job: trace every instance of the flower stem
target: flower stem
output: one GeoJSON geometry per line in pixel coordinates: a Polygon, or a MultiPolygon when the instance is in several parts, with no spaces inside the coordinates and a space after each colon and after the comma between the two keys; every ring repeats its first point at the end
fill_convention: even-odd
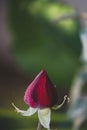
{"type": "Polygon", "coordinates": [[[38,122],[38,125],[37,130],[41,130],[42,128],[42,126],[40,122],[38,122]]]}

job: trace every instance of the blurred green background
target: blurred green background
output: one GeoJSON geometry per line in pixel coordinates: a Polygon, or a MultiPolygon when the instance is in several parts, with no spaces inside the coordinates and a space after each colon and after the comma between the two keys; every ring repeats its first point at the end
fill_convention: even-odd
{"type": "Polygon", "coordinates": [[[10,4],[9,10],[11,27],[13,32],[14,38],[14,46],[12,50],[12,54],[13,54],[15,58],[17,63],[23,70],[27,72],[28,75],[32,74],[32,77],[36,75],[42,68],[45,68],[49,74],[54,83],[55,84],[64,88],[69,88],[73,74],[75,73],[75,69],[77,69],[79,62],[79,58],[81,50],[81,45],[80,41],[79,36],[80,27],[77,21],[70,19],[63,21],[60,22],[55,25],[56,24],[52,21],[57,17],[69,12],[70,13],[74,12],[73,8],[68,7],[63,4],[56,2],[51,2],[46,0],[42,0],[30,1],[26,0],[24,1],[14,1],[16,2],[11,1],[10,4]]]}
{"type": "MultiPolygon", "coordinates": [[[[8,18],[7,23],[12,39],[9,49],[9,53],[8,57],[4,52],[0,57],[0,69],[1,73],[0,80],[0,128],[3,130],[26,130],[30,129],[32,130],[36,129],[37,123],[38,122],[37,115],[30,117],[25,118],[20,116],[15,113],[13,107],[12,109],[11,103],[14,102],[18,106],[23,109],[27,109],[29,107],[24,104],[23,98],[25,89],[28,85],[40,71],[41,69],[45,68],[47,71],[49,76],[53,82],[57,87],[59,95],[59,104],[63,100],[63,96],[69,93],[72,80],[77,70],[81,63],[80,62],[81,45],[79,37],[80,27],[79,22],[74,19],[69,19],[61,21],[56,23],[54,22],[55,18],[62,15],[66,13],[71,13],[75,11],[73,8],[64,5],[61,1],[41,0],[9,0],[6,2],[7,8],[6,12],[8,18]],[[31,124],[34,123],[34,125],[31,124]]],[[[53,111],[51,125],[53,129],[58,129],[62,130],[64,129],[66,130],[71,129],[71,124],[68,120],[66,114],[67,103],[59,112],[58,115],[53,111]]]]}

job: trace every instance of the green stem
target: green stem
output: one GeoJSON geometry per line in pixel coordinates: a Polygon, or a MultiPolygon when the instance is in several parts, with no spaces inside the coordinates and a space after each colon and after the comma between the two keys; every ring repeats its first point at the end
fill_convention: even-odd
{"type": "Polygon", "coordinates": [[[41,130],[42,128],[42,126],[40,122],[38,122],[38,125],[37,130],[41,130]]]}

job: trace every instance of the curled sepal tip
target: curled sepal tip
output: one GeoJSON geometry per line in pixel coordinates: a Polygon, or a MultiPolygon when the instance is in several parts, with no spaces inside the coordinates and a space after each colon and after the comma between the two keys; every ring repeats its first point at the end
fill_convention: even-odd
{"type": "Polygon", "coordinates": [[[56,110],[60,108],[64,105],[64,104],[67,99],[68,104],[70,102],[70,98],[66,95],[65,94],[63,102],[59,105],[56,105],[51,108],[54,110],[56,110]]]}
{"type": "Polygon", "coordinates": [[[34,108],[30,107],[25,111],[26,110],[21,110],[14,105],[14,103],[12,103],[12,105],[15,109],[16,112],[21,114],[23,116],[30,116],[34,114],[35,112],[36,114],[37,108],[34,108]]]}

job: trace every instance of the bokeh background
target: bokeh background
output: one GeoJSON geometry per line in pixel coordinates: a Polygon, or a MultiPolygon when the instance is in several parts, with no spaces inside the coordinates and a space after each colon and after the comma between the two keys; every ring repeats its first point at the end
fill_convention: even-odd
{"type": "MultiPolygon", "coordinates": [[[[19,107],[23,109],[27,109],[28,107],[23,100],[24,92],[29,84],[40,71],[42,68],[46,69],[50,78],[57,87],[59,95],[59,104],[63,99],[64,95],[68,94],[70,90],[72,80],[78,68],[81,64],[80,59],[79,61],[81,50],[81,44],[79,36],[79,33],[81,29],[79,23],[76,19],[69,19],[61,21],[55,23],[55,19],[65,13],[71,13],[75,12],[74,8],[73,8],[68,5],[66,5],[60,1],[52,0],[14,0],[16,1],[10,0],[0,0],[0,126],[2,130],[26,130],[30,129],[32,130],[36,129],[38,120],[37,115],[30,117],[22,117],[14,112],[14,109],[11,104],[13,102],[19,107]],[[35,126],[31,124],[34,122],[35,126]]],[[[71,125],[66,116],[67,103],[60,109],[57,114],[53,112],[51,125],[53,129],[60,127],[60,130],[65,129],[67,130],[71,128],[71,125]]]]}

